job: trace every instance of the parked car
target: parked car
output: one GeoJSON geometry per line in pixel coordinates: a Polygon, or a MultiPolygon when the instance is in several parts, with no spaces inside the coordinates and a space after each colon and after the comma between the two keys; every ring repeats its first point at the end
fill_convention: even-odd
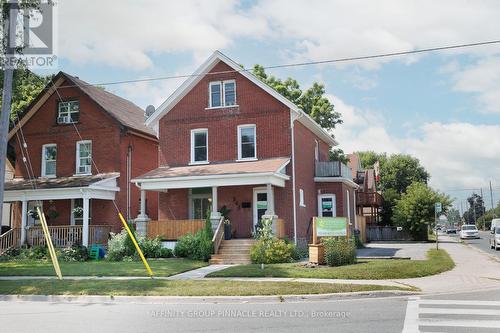
{"type": "Polygon", "coordinates": [[[480,238],[479,235],[479,233],[477,227],[474,225],[463,225],[461,228],[460,234],[460,238],[462,239],[471,238],[480,238]]]}
{"type": "Polygon", "coordinates": [[[496,219],[492,219],[491,224],[490,230],[493,231],[496,227],[500,227],[500,218],[494,218],[496,219]]]}
{"type": "Polygon", "coordinates": [[[448,234],[456,234],[457,232],[458,231],[454,228],[449,228],[451,229],[447,229],[446,232],[448,234]]]}
{"type": "Polygon", "coordinates": [[[500,226],[498,226],[491,230],[490,243],[490,245],[492,249],[499,250],[500,248],[500,226]]]}

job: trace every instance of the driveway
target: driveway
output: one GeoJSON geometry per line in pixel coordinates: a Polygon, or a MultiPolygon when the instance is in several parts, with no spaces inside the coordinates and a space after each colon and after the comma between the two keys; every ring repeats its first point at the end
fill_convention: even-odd
{"type": "Polygon", "coordinates": [[[373,242],[367,244],[365,248],[357,250],[357,258],[396,258],[418,260],[426,260],[426,254],[430,248],[435,247],[435,244],[431,243],[417,242],[373,242]]]}

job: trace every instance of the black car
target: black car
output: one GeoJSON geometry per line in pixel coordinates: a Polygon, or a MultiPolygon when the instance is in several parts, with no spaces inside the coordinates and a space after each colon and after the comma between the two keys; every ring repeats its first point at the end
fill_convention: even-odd
{"type": "Polygon", "coordinates": [[[454,228],[450,228],[452,229],[447,229],[446,233],[449,234],[456,234],[457,232],[458,231],[454,228]]]}

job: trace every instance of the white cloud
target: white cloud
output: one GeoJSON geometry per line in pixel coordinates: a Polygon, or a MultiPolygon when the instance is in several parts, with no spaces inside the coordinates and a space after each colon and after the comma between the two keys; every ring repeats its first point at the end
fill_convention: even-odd
{"type": "Polygon", "coordinates": [[[362,110],[346,104],[336,96],[328,96],[335,104],[336,110],[342,113],[344,121],[334,132],[341,148],[346,152],[361,150],[372,150],[380,152],[397,153],[407,153],[417,157],[432,176],[430,184],[438,189],[473,188],[487,185],[489,180],[498,180],[500,176],[500,155],[495,152],[500,151],[500,125],[476,125],[464,122],[444,123],[435,122],[423,124],[406,137],[399,137],[389,132],[383,121],[383,117],[375,112],[362,110]]]}

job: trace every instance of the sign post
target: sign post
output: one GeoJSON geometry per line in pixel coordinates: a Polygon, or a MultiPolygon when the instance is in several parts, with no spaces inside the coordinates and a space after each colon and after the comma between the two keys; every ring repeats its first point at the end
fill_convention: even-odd
{"type": "Polygon", "coordinates": [[[438,232],[437,228],[438,214],[439,213],[442,211],[442,206],[441,202],[436,202],[435,205],[435,221],[434,221],[436,237],[436,248],[438,251],[439,247],[438,232]]]}

